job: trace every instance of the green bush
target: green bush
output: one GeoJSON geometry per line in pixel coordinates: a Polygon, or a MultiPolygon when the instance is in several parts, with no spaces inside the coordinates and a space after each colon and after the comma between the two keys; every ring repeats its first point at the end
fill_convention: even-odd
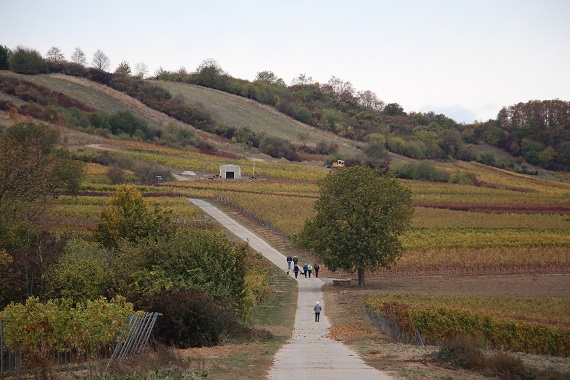
{"type": "Polygon", "coordinates": [[[476,155],[475,160],[476,162],[489,166],[497,167],[497,161],[495,155],[491,152],[481,152],[476,155]]]}
{"type": "Polygon", "coordinates": [[[451,174],[449,178],[449,183],[459,184],[476,185],[478,182],[476,178],[475,174],[472,173],[456,172],[452,174],[451,174]]]}
{"type": "Polygon", "coordinates": [[[79,301],[83,302],[90,299],[96,299],[101,296],[106,296],[111,286],[113,280],[113,276],[110,272],[110,260],[108,252],[94,244],[81,240],[71,240],[66,246],[63,253],[54,265],[50,267],[48,278],[52,298],[68,298],[77,302],[79,301]]]}
{"type": "Polygon", "coordinates": [[[41,54],[35,50],[26,48],[22,46],[18,46],[14,52],[10,55],[10,70],[20,74],[33,75],[47,73],[48,69],[47,65],[41,54]]]}
{"type": "Polygon", "coordinates": [[[181,348],[209,346],[218,345],[235,327],[237,320],[234,309],[229,305],[224,305],[214,299],[204,291],[199,289],[171,289],[159,295],[155,300],[151,309],[162,314],[157,321],[153,334],[159,342],[181,348]]]}
{"type": "Polygon", "coordinates": [[[399,164],[393,165],[391,169],[394,174],[397,178],[419,180],[437,182],[448,182],[450,177],[448,173],[435,167],[435,166],[431,161],[423,160],[424,161],[399,164]]]}
{"type": "Polygon", "coordinates": [[[299,161],[300,159],[295,150],[295,147],[283,138],[272,136],[266,136],[262,141],[259,147],[262,152],[271,156],[275,158],[285,158],[291,161],[299,161]]]}

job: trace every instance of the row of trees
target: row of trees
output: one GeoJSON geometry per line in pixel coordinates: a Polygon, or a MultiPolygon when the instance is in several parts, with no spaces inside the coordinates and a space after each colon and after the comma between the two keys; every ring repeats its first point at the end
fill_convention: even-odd
{"type": "MultiPolygon", "coordinates": [[[[0,45],[0,70],[11,70],[18,73],[30,75],[53,72],[80,71],[88,66],[87,57],[80,47],[76,47],[71,55],[69,60],[66,60],[64,54],[60,48],[55,46],[50,48],[44,56],[36,50],[23,46],[19,46],[12,50],[3,45],[0,45]]],[[[143,62],[136,63],[134,72],[132,72],[130,66],[126,61],[122,61],[115,70],[118,73],[133,75],[142,79],[148,74],[148,66],[143,62]]],[[[102,50],[98,49],[92,56],[91,67],[104,71],[108,71],[111,66],[111,60],[102,50]]]]}

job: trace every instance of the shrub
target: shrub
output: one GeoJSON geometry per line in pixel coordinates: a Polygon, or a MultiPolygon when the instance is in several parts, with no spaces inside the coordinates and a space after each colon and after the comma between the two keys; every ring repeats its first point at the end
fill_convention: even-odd
{"type": "Polygon", "coordinates": [[[426,181],[441,182],[447,182],[449,179],[449,174],[441,169],[436,168],[434,164],[430,161],[424,160],[417,163],[407,163],[392,166],[392,171],[397,178],[410,179],[426,181]]]}
{"type": "Polygon", "coordinates": [[[108,253],[96,245],[80,240],[71,240],[66,246],[63,253],[58,259],[56,263],[50,268],[49,281],[53,298],[69,298],[76,302],[92,299],[96,299],[101,296],[105,296],[111,284],[112,278],[109,274],[110,269],[108,253]]]}
{"type": "Polygon", "coordinates": [[[153,209],[150,208],[146,200],[144,200],[140,191],[130,186],[125,185],[118,188],[116,193],[110,204],[106,206],[101,215],[101,219],[96,228],[95,235],[96,239],[104,246],[110,248],[114,248],[118,246],[121,241],[126,240],[131,242],[135,242],[148,237],[155,238],[168,235],[171,230],[171,226],[168,213],[162,210],[157,206],[153,209]]]}
{"type": "Polygon", "coordinates": [[[312,118],[312,114],[310,110],[308,108],[300,106],[295,111],[295,118],[301,122],[307,124],[311,124],[312,118]]]}
{"type": "Polygon", "coordinates": [[[204,291],[199,289],[184,290],[180,289],[172,289],[156,297],[152,309],[162,314],[157,321],[153,334],[159,342],[170,345],[174,345],[181,348],[209,346],[213,346],[218,344],[233,330],[237,320],[231,306],[223,305],[216,301],[204,291]]]}
{"type": "Polygon", "coordinates": [[[283,158],[288,156],[292,158],[292,160],[297,160],[295,157],[295,147],[283,138],[272,136],[268,136],[264,138],[259,147],[262,152],[267,154],[275,158],[283,158]]]}
{"type": "Polygon", "coordinates": [[[107,171],[107,175],[113,185],[126,183],[126,178],[122,169],[121,170],[118,166],[112,165],[114,166],[109,167],[107,171]]]}
{"type": "Polygon", "coordinates": [[[11,55],[10,60],[10,70],[20,74],[33,75],[47,73],[48,69],[46,62],[37,50],[29,49],[19,45],[11,55]]]}
{"type": "Polygon", "coordinates": [[[497,161],[495,155],[491,152],[481,152],[476,155],[475,160],[476,162],[489,166],[497,167],[497,161]]]}
{"type": "Polygon", "coordinates": [[[435,360],[446,364],[452,367],[457,367],[470,369],[475,368],[483,368],[482,366],[485,361],[485,356],[482,350],[481,339],[478,339],[472,336],[458,336],[439,345],[439,349],[435,356],[435,360]]]}
{"type": "Polygon", "coordinates": [[[451,175],[450,174],[449,182],[451,183],[458,184],[462,184],[473,185],[478,184],[478,182],[475,174],[473,173],[456,172],[451,175]]]}
{"type": "Polygon", "coordinates": [[[129,111],[119,111],[109,117],[108,122],[112,132],[115,135],[120,135],[121,133],[125,133],[132,137],[141,132],[144,139],[150,139],[152,136],[152,134],[145,119],[139,118],[135,116],[129,111]]]}

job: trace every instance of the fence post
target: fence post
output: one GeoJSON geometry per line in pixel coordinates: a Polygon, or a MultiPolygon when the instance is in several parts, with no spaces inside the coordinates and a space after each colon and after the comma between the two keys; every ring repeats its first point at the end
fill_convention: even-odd
{"type": "Polygon", "coordinates": [[[421,335],[418,329],[416,329],[416,334],[419,341],[422,347],[426,347],[425,346],[422,339],[421,335]]]}
{"type": "Polygon", "coordinates": [[[4,320],[0,321],[0,379],[4,380],[4,320]]]}

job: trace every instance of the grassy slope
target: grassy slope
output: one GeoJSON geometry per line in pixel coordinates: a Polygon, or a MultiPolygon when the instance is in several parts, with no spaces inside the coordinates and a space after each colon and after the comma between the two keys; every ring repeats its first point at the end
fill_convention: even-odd
{"type": "Polygon", "coordinates": [[[272,108],[242,97],[211,89],[198,86],[174,82],[152,81],[168,90],[171,94],[180,96],[189,103],[200,104],[218,120],[228,125],[238,128],[248,128],[256,133],[280,137],[297,144],[302,144],[301,135],[308,133],[306,145],[314,145],[321,141],[337,144],[341,155],[352,156],[358,154],[360,150],[355,147],[363,145],[362,144],[315,128],[299,122],[279,112],[272,108]]]}
{"type": "MultiPolygon", "coordinates": [[[[18,74],[8,71],[1,71],[0,75],[5,76],[12,76],[24,80],[46,87],[55,92],[60,92],[83,103],[88,106],[98,110],[103,110],[110,113],[128,110],[129,108],[127,105],[110,96],[106,93],[95,91],[87,85],[92,82],[85,80],[86,84],[81,84],[81,81],[73,82],[66,80],[67,77],[62,75],[24,75],[18,74]]],[[[143,117],[140,114],[138,116],[143,117]]]]}
{"type": "MultiPolygon", "coordinates": [[[[328,144],[337,144],[341,155],[351,157],[358,155],[361,151],[358,147],[364,145],[312,127],[294,120],[276,111],[272,108],[248,99],[203,87],[171,82],[152,81],[174,94],[182,96],[188,103],[199,104],[209,111],[218,120],[230,126],[241,128],[247,127],[256,133],[280,137],[297,144],[301,144],[301,135],[307,135],[305,143],[310,146],[322,141],[328,144]]],[[[129,110],[138,116],[147,119],[152,126],[160,128],[168,123],[183,125],[196,131],[192,126],[177,121],[159,112],[152,110],[131,97],[100,84],[92,82],[87,79],[56,74],[31,76],[18,74],[7,71],[3,71],[0,75],[13,76],[47,87],[53,91],[60,92],[93,108],[111,113],[120,111],[129,110]]],[[[218,145],[220,138],[197,130],[199,136],[218,145]]]]}

